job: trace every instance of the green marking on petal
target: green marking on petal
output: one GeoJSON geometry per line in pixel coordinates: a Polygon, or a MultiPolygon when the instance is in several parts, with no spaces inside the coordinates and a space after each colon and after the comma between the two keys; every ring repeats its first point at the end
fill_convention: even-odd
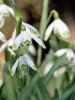
{"type": "Polygon", "coordinates": [[[32,44],[31,41],[27,40],[25,42],[24,40],[24,44],[29,46],[30,45],[32,44]]]}
{"type": "Polygon", "coordinates": [[[7,12],[3,12],[3,17],[9,17],[9,13],[7,12]]]}
{"type": "Polygon", "coordinates": [[[27,68],[27,65],[26,64],[22,64],[21,66],[20,64],[20,68],[21,70],[27,68]]]}

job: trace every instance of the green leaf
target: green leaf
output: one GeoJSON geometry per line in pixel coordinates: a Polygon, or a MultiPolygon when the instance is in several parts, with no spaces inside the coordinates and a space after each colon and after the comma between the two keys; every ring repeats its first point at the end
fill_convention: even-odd
{"type": "Polygon", "coordinates": [[[46,87],[43,82],[41,78],[40,78],[37,83],[39,89],[40,89],[43,99],[44,100],[51,100],[51,98],[46,88],[46,87]]]}
{"type": "MultiPolygon", "coordinates": [[[[25,86],[20,93],[17,99],[18,100],[27,100],[31,94],[33,89],[38,89],[37,90],[36,93],[37,91],[41,93],[39,96],[39,98],[43,98],[39,100],[50,100],[50,97],[48,91],[47,91],[45,86],[43,82],[38,73],[32,78],[32,79],[28,86],[27,87],[25,86]],[[35,88],[35,87],[37,83],[37,87],[35,88]]],[[[37,96],[38,96],[38,95],[37,94],[37,96]]]]}
{"type": "Polygon", "coordinates": [[[23,88],[17,98],[17,100],[28,100],[26,99],[30,96],[31,92],[35,86],[35,85],[40,77],[39,76],[38,72],[33,78],[27,87],[25,85],[23,88]]]}
{"type": "Polygon", "coordinates": [[[8,71],[8,66],[6,65],[3,67],[5,68],[4,73],[4,77],[5,85],[6,89],[5,87],[6,91],[6,100],[16,100],[16,96],[12,82],[12,79],[9,72],[8,71]]]}
{"type": "Polygon", "coordinates": [[[64,90],[64,94],[61,96],[62,97],[57,100],[65,100],[71,95],[75,92],[75,84],[69,88],[65,91],[64,90]]]}

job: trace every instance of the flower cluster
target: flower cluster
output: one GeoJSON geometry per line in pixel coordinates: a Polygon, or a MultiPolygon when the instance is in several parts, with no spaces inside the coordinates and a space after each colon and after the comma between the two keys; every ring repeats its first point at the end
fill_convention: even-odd
{"type": "Polygon", "coordinates": [[[39,32],[32,26],[26,23],[22,22],[23,30],[22,29],[18,36],[16,34],[16,28],[14,31],[11,38],[8,40],[7,41],[4,35],[4,34],[1,33],[0,36],[0,40],[4,42],[4,43],[0,48],[0,52],[3,52],[7,47],[8,52],[9,50],[12,55],[16,55],[15,52],[17,49],[19,52],[19,47],[22,53],[16,61],[12,67],[11,72],[12,77],[15,73],[17,67],[20,66],[25,65],[30,67],[34,70],[36,70],[35,64],[33,62],[30,58],[28,53],[26,53],[25,52],[26,49],[29,50],[28,52],[30,51],[30,47],[33,47],[32,43],[32,39],[36,41],[38,44],[44,48],[46,48],[44,44],[40,39],[39,36],[39,32]]]}

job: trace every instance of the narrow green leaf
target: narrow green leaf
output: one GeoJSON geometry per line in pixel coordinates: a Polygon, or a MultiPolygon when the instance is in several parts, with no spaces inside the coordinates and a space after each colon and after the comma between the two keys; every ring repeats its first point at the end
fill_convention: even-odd
{"type": "Polygon", "coordinates": [[[40,90],[42,94],[43,98],[43,100],[51,100],[51,98],[46,88],[46,87],[43,82],[41,78],[40,78],[37,83],[38,87],[40,90]]]}
{"type": "Polygon", "coordinates": [[[12,79],[7,69],[8,66],[7,65],[3,66],[5,67],[4,76],[5,85],[6,89],[6,100],[16,100],[16,97],[14,89],[12,82],[12,79]]]}
{"type": "Polygon", "coordinates": [[[40,77],[39,78],[38,72],[33,78],[27,87],[25,86],[21,91],[17,98],[17,100],[27,100],[27,99],[31,93],[31,92],[35,86],[35,85],[40,77]]]}
{"type": "Polygon", "coordinates": [[[61,96],[62,97],[57,100],[66,100],[74,91],[75,93],[75,84],[69,88],[65,91],[64,90],[64,94],[61,96]]]}

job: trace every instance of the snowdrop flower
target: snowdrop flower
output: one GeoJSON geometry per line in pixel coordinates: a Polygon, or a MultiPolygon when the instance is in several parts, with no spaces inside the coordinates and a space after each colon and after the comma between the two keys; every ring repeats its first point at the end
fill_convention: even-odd
{"type": "Polygon", "coordinates": [[[51,35],[52,31],[53,31],[54,34],[61,40],[66,41],[64,42],[69,42],[70,38],[70,32],[68,27],[61,19],[57,19],[53,21],[48,27],[45,33],[45,41],[47,41],[51,35]]]}
{"type": "Polygon", "coordinates": [[[70,49],[68,48],[65,48],[61,49],[55,52],[55,56],[59,57],[66,53],[66,58],[67,56],[68,60],[72,60],[75,56],[74,52],[70,49]]]}
{"type": "Polygon", "coordinates": [[[46,48],[43,42],[39,39],[38,34],[38,32],[35,28],[28,24],[24,24],[23,22],[24,27],[25,25],[26,30],[21,32],[16,38],[14,42],[13,49],[14,50],[18,49],[18,48],[21,44],[26,45],[31,45],[32,43],[32,39],[36,41],[38,44],[44,48],[46,48]]]}
{"type": "Polygon", "coordinates": [[[37,70],[34,63],[33,62],[31,58],[27,55],[22,55],[24,56],[20,56],[17,60],[13,66],[11,70],[11,75],[13,76],[15,73],[18,66],[20,67],[20,69],[25,67],[28,66],[32,68],[33,70],[37,70]]]}
{"type": "Polygon", "coordinates": [[[6,47],[7,49],[11,54],[15,56],[15,54],[11,48],[9,48],[13,46],[14,39],[16,38],[16,28],[13,33],[11,38],[8,40],[6,40],[5,36],[2,34],[1,33],[0,40],[4,42],[4,44],[2,44],[1,48],[0,46],[0,53],[4,51],[6,47]]]}
{"type": "Polygon", "coordinates": [[[4,4],[0,4],[0,28],[2,28],[4,24],[5,20],[5,18],[10,16],[11,14],[14,18],[15,14],[12,8],[4,4]]]}

